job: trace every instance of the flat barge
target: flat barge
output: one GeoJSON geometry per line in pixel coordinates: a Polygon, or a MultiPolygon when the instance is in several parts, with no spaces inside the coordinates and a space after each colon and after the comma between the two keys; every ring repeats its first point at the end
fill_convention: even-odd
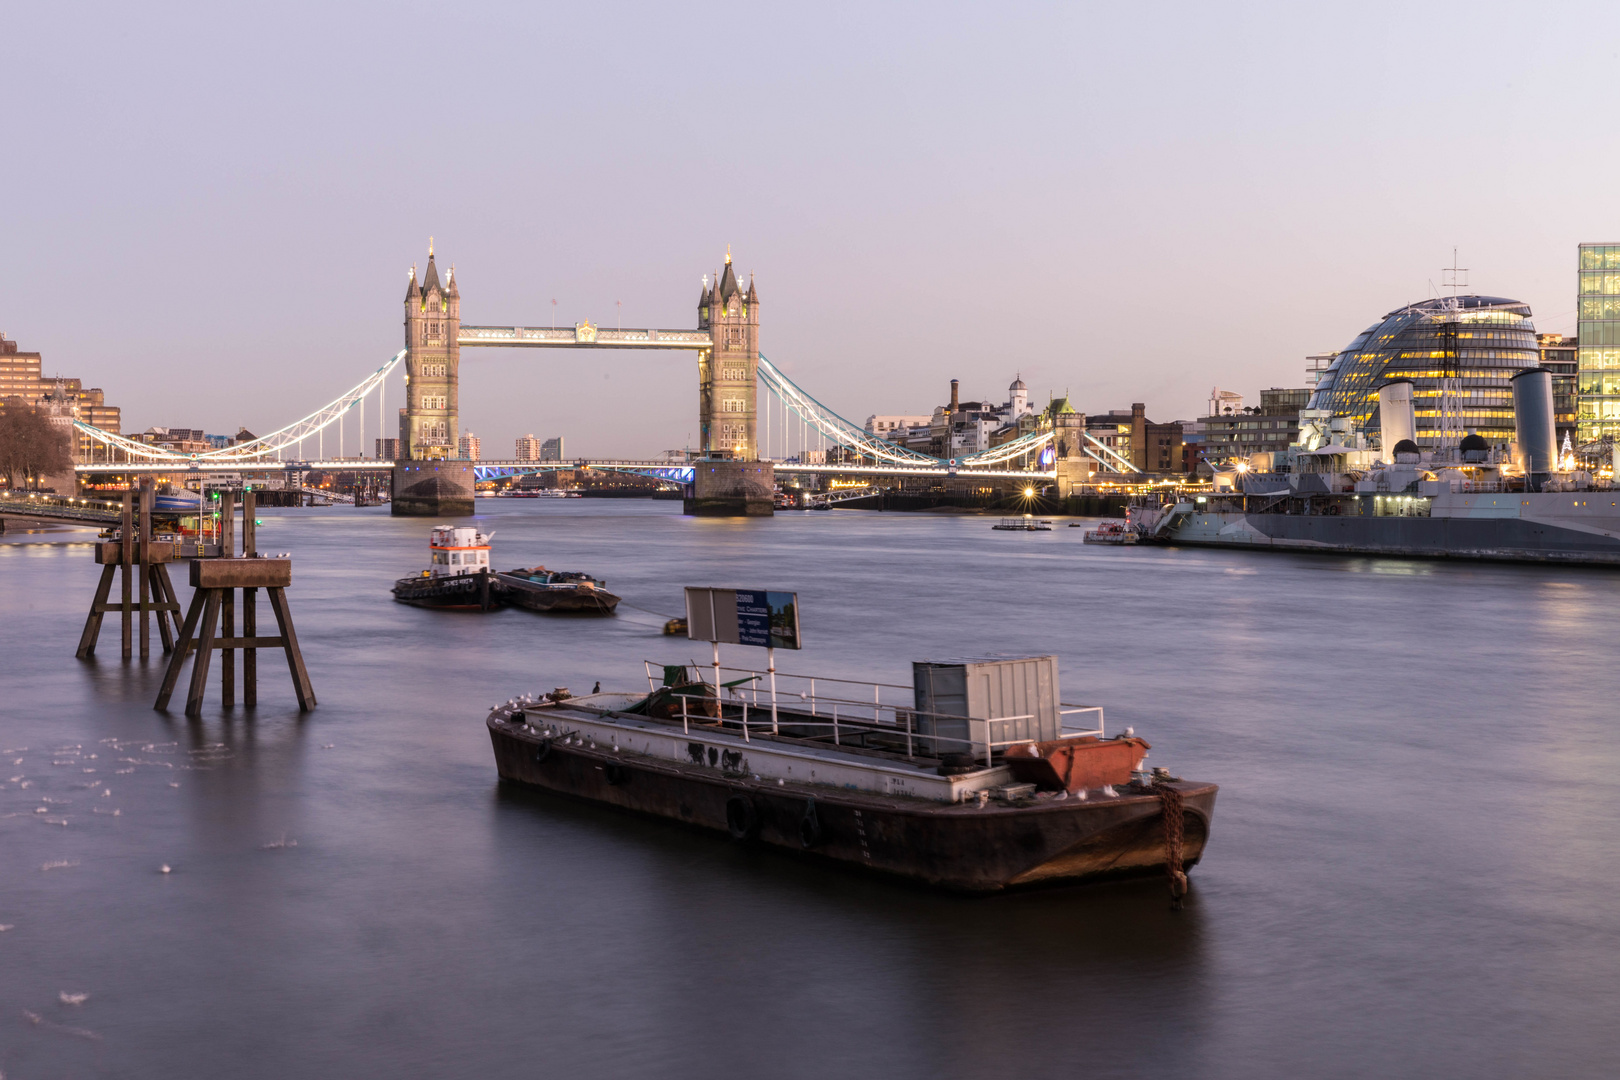
{"type": "MultiPolygon", "coordinates": [[[[1143,768],[1149,745],[1130,732],[1105,738],[1100,708],[1057,707],[1054,657],[919,663],[916,669],[998,672],[1006,684],[1041,666],[1052,674],[1047,703],[1025,701],[1018,716],[972,715],[881,703],[884,686],[800,676],[773,708],[759,688],[765,674],[729,668],[730,682],[677,666],[664,667],[664,684],[643,693],[552,694],[507,702],[489,713],[487,726],[501,780],[690,824],[716,833],[951,890],[985,894],[1030,885],[1166,874],[1175,898],[1186,892],[1186,871],[1200,860],[1208,840],[1217,786],[1143,768]],[[1061,731],[1063,714],[1084,716],[1095,728],[1061,731]]],[[[923,694],[925,704],[949,708],[948,695],[923,694]]]]}
{"type": "Polygon", "coordinates": [[[556,572],[538,566],[502,572],[496,575],[501,597],[507,603],[538,612],[575,612],[612,615],[621,598],[606,589],[605,582],[583,573],[562,571],[556,572]]]}

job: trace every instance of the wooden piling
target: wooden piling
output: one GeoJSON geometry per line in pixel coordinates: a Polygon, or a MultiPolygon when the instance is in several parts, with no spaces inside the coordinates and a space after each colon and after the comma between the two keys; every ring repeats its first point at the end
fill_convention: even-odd
{"type": "MultiPolygon", "coordinates": [[[[235,493],[227,491],[221,497],[221,557],[227,559],[235,558],[235,493]]],[[[221,690],[222,704],[228,707],[235,705],[236,674],[235,649],[224,648],[221,657],[221,690]]],[[[220,598],[220,608],[222,617],[221,636],[226,639],[235,638],[235,589],[223,589],[220,598]]]]}
{"type": "MultiPolygon", "coordinates": [[[[242,552],[244,558],[256,558],[256,498],[253,490],[249,489],[243,493],[242,552]]],[[[249,646],[243,650],[243,704],[247,707],[256,707],[256,648],[249,646]]],[[[247,587],[242,590],[242,620],[243,636],[250,640],[256,637],[256,600],[257,588],[247,587]]]]}
{"type": "MultiPolygon", "coordinates": [[[[291,581],[290,559],[239,558],[196,560],[191,563],[191,581],[195,592],[154,708],[166,710],[188,653],[196,653],[187,696],[186,715],[200,716],[211,652],[216,649],[230,653],[241,648],[247,657],[254,650],[279,646],[285,654],[301,711],[314,709],[316,701],[297,640],[284,591],[291,581]],[[225,595],[235,589],[267,591],[280,634],[273,637],[258,637],[255,624],[249,623],[240,638],[230,631],[217,635],[225,595]]],[[[244,687],[244,703],[256,702],[256,678],[249,678],[244,687]]]]}
{"type": "Polygon", "coordinates": [[[98,585],[76,654],[77,659],[85,659],[92,654],[98,638],[113,580],[117,570],[116,565],[110,563],[103,566],[98,585]]]}
{"type": "Polygon", "coordinates": [[[94,654],[106,612],[117,611],[121,614],[122,658],[131,659],[134,616],[139,613],[140,655],[143,661],[150,658],[150,616],[156,612],[164,653],[172,651],[174,638],[169,629],[179,630],[181,608],[165,564],[175,556],[175,544],[155,541],[152,521],[154,493],[148,481],[142,480],[139,495],[126,491],[123,502],[120,540],[96,543],[95,558],[102,570],[75,656],[83,660],[94,654]],[[122,574],[120,603],[109,603],[114,574],[122,574]]]}
{"type": "Polygon", "coordinates": [[[126,489],[122,496],[120,565],[121,571],[121,657],[127,661],[132,657],[132,614],[131,610],[132,596],[131,568],[133,549],[132,493],[126,489]]]}
{"type": "Polygon", "coordinates": [[[150,660],[150,620],[151,586],[149,570],[152,535],[151,517],[155,501],[151,477],[141,477],[139,489],[139,533],[138,537],[139,591],[139,647],[140,659],[144,662],[150,660]]]}

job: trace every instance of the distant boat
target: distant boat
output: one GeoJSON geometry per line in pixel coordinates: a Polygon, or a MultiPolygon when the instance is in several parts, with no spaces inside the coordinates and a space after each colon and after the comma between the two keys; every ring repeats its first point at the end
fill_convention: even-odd
{"type": "Polygon", "coordinates": [[[992,526],[992,530],[1009,531],[1051,531],[1053,523],[1049,520],[1027,518],[1003,518],[999,524],[992,526]]]}
{"type": "Polygon", "coordinates": [[[1083,535],[1083,542],[1090,544],[1125,545],[1135,544],[1138,539],[1136,532],[1128,528],[1122,523],[1114,521],[1104,521],[1096,529],[1086,531],[1083,535]]]}

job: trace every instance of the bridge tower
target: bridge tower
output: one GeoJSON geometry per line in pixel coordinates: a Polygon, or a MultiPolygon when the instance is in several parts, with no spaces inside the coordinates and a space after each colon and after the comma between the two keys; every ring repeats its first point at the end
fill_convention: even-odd
{"type": "Polygon", "coordinates": [[[722,273],[699,299],[699,328],[709,330],[714,346],[700,355],[700,411],[701,448],[707,457],[747,461],[758,461],[756,400],[759,347],[759,300],[751,277],[746,291],[737,280],[728,249],[722,273]]]}
{"type": "Polygon", "coordinates": [[[446,283],[441,285],[430,241],[427,267],[422,281],[418,284],[414,265],[409,274],[405,303],[405,323],[407,406],[402,412],[400,439],[402,456],[415,460],[454,458],[458,432],[459,294],[452,267],[446,283]]]}
{"type": "Polygon", "coordinates": [[[410,269],[404,307],[406,407],[400,410],[399,457],[394,472],[392,513],[397,516],[453,516],[473,513],[473,473],[471,463],[457,460],[460,297],[452,266],[444,284],[440,281],[430,238],[428,264],[419,283],[415,265],[410,269]]]}
{"type": "Polygon", "coordinates": [[[757,398],[759,347],[759,298],[751,275],[745,290],[736,277],[728,248],[722,273],[699,295],[698,327],[711,333],[712,347],[699,353],[701,462],[695,462],[692,497],[686,500],[686,513],[722,516],[761,516],[773,513],[774,469],[769,463],[760,464],[757,437],[757,398]]]}

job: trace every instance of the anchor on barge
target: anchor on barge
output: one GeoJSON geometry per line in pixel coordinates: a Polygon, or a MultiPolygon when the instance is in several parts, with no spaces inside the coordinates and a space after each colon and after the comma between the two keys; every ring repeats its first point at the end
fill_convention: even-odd
{"type": "MultiPolygon", "coordinates": [[[[1060,705],[1055,656],[915,662],[912,687],[779,673],[772,659],[765,671],[720,666],[710,668],[646,664],[647,691],[571,697],[566,690],[511,701],[492,710],[486,722],[501,779],[674,820],[756,842],[954,890],[988,892],[1035,884],[1165,874],[1177,898],[1207,845],[1217,786],[1144,767],[1150,745],[1130,731],[1107,737],[1100,707],[1060,705]]],[[[689,589],[688,614],[700,641],[720,621],[694,609],[689,589]]],[[[793,595],[737,592],[739,598],[793,595]]]]}

